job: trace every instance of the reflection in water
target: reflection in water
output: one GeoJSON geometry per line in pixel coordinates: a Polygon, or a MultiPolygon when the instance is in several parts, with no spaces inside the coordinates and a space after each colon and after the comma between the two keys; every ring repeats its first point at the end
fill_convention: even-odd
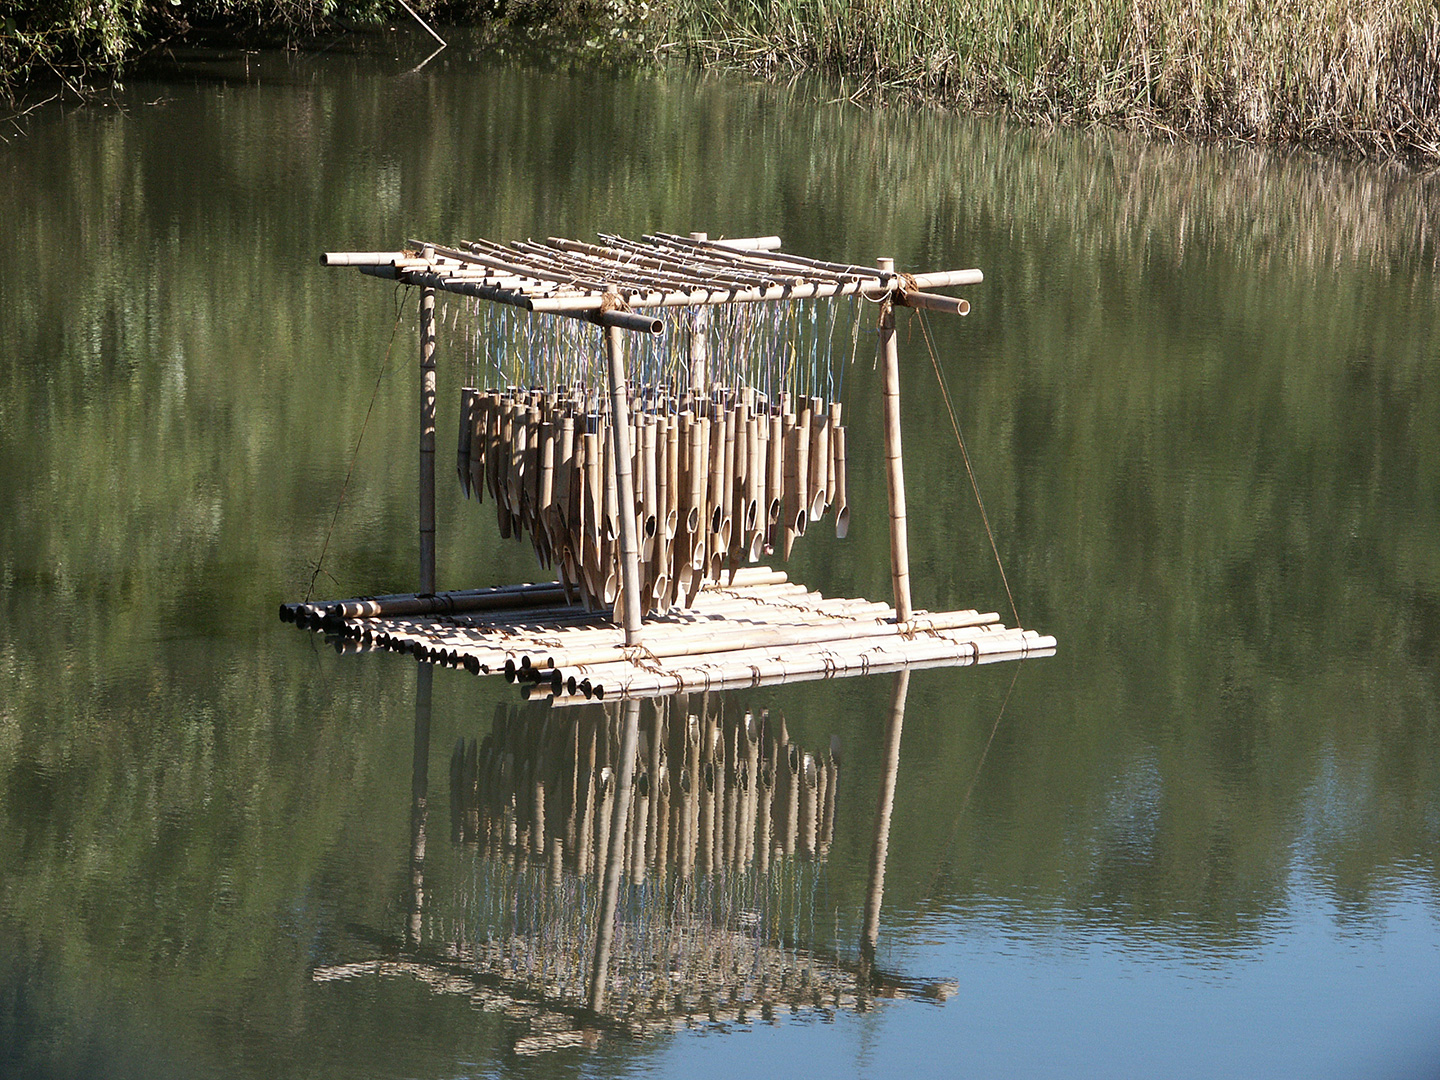
{"type": "Polygon", "coordinates": [[[876,971],[874,961],[908,673],[895,676],[859,962],[816,944],[817,901],[834,832],[835,793],[841,772],[837,744],[817,755],[790,741],[784,717],[745,709],[733,698],[717,694],[564,709],[500,704],[488,736],[457,742],[450,760],[451,835],[465,869],[443,905],[426,894],[424,871],[431,668],[420,665],[416,697],[409,904],[404,948],[383,958],[316,969],[317,982],[373,975],[404,975],[528,1023],[514,1049],[523,1053],[593,1043],[605,1034],[646,1037],[697,1024],[770,1020],[795,1011],[867,1010],[877,997],[947,998],[954,984],[926,985],[876,971]]]}

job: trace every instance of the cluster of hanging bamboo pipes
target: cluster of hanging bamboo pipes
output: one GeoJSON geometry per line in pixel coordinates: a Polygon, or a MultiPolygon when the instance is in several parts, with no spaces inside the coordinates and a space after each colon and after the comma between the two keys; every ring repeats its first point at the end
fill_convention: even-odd
{"type": "MultiPolygon", "coordinates": [[[[640,545],[640,605],[643,613],[692,603],[700,588],[769,553],[789,557],[795,540],[833,508],[837,536],[845,537],[849,526],[846,439],[841,403],[820,397],[783,398],[772,405],[753,389],[715,390],[705,397],[673,397],[650,387],[628,401],[628,430],[635,503],[632,512],[640,545]]],[[[501,537],[530,538],[541,564],[555,569],[568,595],[576,595],[590,610],[619,609],[622,578],[616,448],[610,409],[603,395],[581,389],[483,390],[462,388],[456,471],[465,494],[483,502],[486,491],[494,502],[501,537]]]]}
{"type": "MultiPolygon", "coordinates": [[[[766,873],[772,857],[823,859],[832,842],[839,761],[833,747],[817,755],[790,742],[783,717],[702,706],[692,713],[681,698],[655,702],[641,728],[626,828],[624,870],[632,882],[674,867],[682,877],[750,867],[766,873]]],[[[499,709],[491,733],[479,742],[460,740],[451,756],[452,838],[477,847],[490,857],[513,855],[547,865],[556,876],[562,865],[584,877],[605,867],[610,840],[605,824],[611,816],[620,743],[618,711],[594,705],[577,720],[547,712],[537,717],[499,709]]]]}

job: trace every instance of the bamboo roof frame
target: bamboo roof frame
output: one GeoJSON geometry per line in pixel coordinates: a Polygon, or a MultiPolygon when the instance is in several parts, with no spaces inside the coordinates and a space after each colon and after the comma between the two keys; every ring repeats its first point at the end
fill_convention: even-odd
{"type": "Polygon", "coordinates": [[[660,319],[635,314],[644,309],[798,300],[852,295],[963,315],[970,309],[966,301],[925,290],[981,283],[983,272],[971,269],[909,275],[886,269],[812,259],[782,251],[779,236],[716,240],[653,232],[636,241],[602,233],[597,244],[550,236],[544,242],[516,241],[507,246],[483,239],[453,246],[410,240],[403,250],[387,252],[325,252],[321,265],[354,267],[368,275],[510,305],[527,311],[566,315],[635,331],[659,333],[660,319]]]}

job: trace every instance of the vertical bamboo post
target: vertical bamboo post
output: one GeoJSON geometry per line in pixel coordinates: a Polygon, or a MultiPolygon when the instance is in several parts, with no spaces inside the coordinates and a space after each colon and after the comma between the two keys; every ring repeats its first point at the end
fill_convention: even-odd
{"type": "MultiPolygon", "coordinates": [[[[695,312],[692,319],[688,349],[690,372],[690,387],[692,395],[696,397],[707,396],[709,392],[708,343],[709,307],[702,305],[695,312]]],[[[690,239],[697,241],[708,241],[708,232],[691,232],[690,239]]]]}
{"type": "Polygon", "coordinates": [[[609,841],[602,889],[589,996],[591,1011],[598,1013],[604,1010],[608,987],[608,973],[616,912],[620,877],[626,854],[627,821],[637,753],[640,699],[631,699],[624,702],[624,717],[617,766],[617,774],[609,821],[600,825],[608,828],[609,841]]]}
{"type": "Polygon", "coordinates": [[[637,533],[631,438],[623,354],[624,341],[622,329],[613,326],[606,329],[606,342],[611,402],[611,433],[613,441],[614,483],[618,498],[623,621],[627,645],[637,643],[641,626],[641,605],[639,564],[640,546],[637,533]]]}
{"type": "MultiPolygon", "coordinates": [[[[884,425],[887,487],[889,496],[892,580],[897,623],[908,623],[912,616],[909,575],[907,522],[904,482],[900,415],[898,355],[892,299],[888,298],[880,306],[879,343],[883,364],[884,425]]],[[[882,274],[894,275],[894,259],[883,258],[877,261],[882,274]]]]}
{"type": "Polygon", "coordinates": [[[878,938],[880,912],[888,852],[888,839],[898,772],[901,738],[909,678],[908,668],[896,672],[889,717],[886,724],[881,788],[878,797],[869,881],[860,947],[862,962],[867,969],[873,965],[878,938]]]}
{"type": "MultiPolygon", "coordinates": [[[[425,286],[420,293],[420,374],[419,495],[420,594],[433,594],[436,590],[435,551],[435,470],[434,466],[437,392],[435,357],[436,339],[434,311],[435,307],[435,288],[425,286]]],[[[427,245],[423,252],[426,259],[433,258],[434,248],[427,245]]]]}

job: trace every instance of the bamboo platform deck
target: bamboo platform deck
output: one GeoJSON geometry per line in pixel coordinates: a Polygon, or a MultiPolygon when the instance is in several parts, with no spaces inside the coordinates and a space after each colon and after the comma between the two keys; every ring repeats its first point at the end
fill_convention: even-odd
{"type": "Polygon", "coordinates": [[[339,637],[341,651],[384,649],[413,654],[425,661],[524,683],[526,697],[547,696],[557,705],[596,699],[650,697],[674,693],[749,687],[936,666],[957,666],[1054,654],[1055,638],[1003,625],[995,612],[918,612],[901,624],[891,606],[859,599],[827,598],[787,579],[786,574],[761,566],[739,570],[729,582],[706,585],[689,609],[676,608],[645,620],[638,642],[628,645],[622,624],[568,600],[559,582],[421,595],[410,594],[281,607],[281,619],[339,637]]]}

